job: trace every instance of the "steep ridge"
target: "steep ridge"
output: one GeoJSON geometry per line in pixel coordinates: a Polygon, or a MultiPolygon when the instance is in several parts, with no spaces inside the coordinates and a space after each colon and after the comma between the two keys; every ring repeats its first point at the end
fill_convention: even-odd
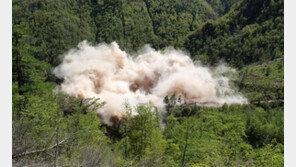
{"type": "Polygon", "coordinates": [[[251,64],[255,62],[261,62],[278,58],[283,57],[284,42],[283,44],[284,37],[283,36],[284,30],[283,21],[284,23],[283,14],[283,0],[246,0],[237,4],[224,16],[214,21],[212,20],[206,22],[195,32],[191,34],[185,44],[186,49],[190,51],[192,57],[207,63],[213,64],[222,59],[234,66],[240,68],[247,64],[251,64]]]}

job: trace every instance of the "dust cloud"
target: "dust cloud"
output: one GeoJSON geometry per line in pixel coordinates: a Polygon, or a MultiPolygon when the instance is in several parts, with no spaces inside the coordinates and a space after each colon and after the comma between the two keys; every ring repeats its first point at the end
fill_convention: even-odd
{"type": "Polygon", "coordinates": [[[184,103],[193,103],[198,105],[219,106],[225,103],[230,104],[240,104],[247,103],[247,99],[242,96],[239,92],[230,86],[230,82],[235,71],[234,69],[230,68],[223,64],[216,67],[207,67],[197,62],[193,62],[185,52],[169,48],[162,51],[157,51],[149,46],[145,46],[140,50],[138,55],[132,56],[121,50],[116,42],[109,44],[102,43],[95,46],[92,46],[85,41],[79,43],[77,48],[71,50],[64,54],[62,63],[52,71],[59,78],[64,79],[59,90],[63,93],[80,98],[100,98],[100,102],[104,101],[107,103],[97,111],[104,123],[111,125],[110,119],[115,116],[121,118],[125,116],[124,107],[124,103],[128,102],[130,106],[135,106],[146,103],[150,103],[158,107],[164,107],[163,100],[165,96],[170,96],[174,94],[178,97],[182,97],[184,103]]]}

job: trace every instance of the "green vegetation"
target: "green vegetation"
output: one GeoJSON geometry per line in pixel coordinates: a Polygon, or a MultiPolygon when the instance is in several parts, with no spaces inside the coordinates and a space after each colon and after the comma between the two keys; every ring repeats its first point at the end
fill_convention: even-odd
{"type": "Polygon", "coordinates": [[[50,0],[13,0],[12,5],[13,11],[12,26],[12,65],[12,115],[13,119],[12,130],[13,152],[12,159],[14,166],[182,166],[283,166],[284,158],[284,85],[283,0],[192,0],[188,1],[154,0],[123,0],[119,1],[99,0],[78,0],[72,1],[50,0]],[[52,75],[51,69],[60,63],[60,55],[77,45],[82,39],[95,43],[117,41],[122,49],[132,52],[148,42],[156,49],[172,46],[187,50],[193,59],[213,65],[223,60],[233,67],[237,68],[237,77],[233,83],[248,99],[250,104],[242,105],[224,105],[220,107],[203,107],[183,104],[177,105],[175,96],[165,98],[165,113],[148,104],[136,107],[137,116],[131,116],[131,107],[126,106],[127,117],[116,128],[103,125],[93,111],[105,104],[99,99],[79,99],[54,92],[61,80],[52,75]]]}
{"type": "Polygon", "coordinates": [[[182,0],[174,1],[138,0],[124,0],[120,1],[102,0],[89,0],[85,1],[79,0],[74,1],[48,0],[43,1],[39,0],[26,1],[16,0],[12,2],[13,4],[13,26],[14,34],[18,35],[22,33],[27,36],[26,44],[30,45],[34,50],[34,56],[55,66],[59,63],[57,57],[69,49],[76,46],[80,41],[85,40],[95,43],[116,41],[126,50],[133,51],[148,43],[158,49],[168,45],[176,46],[185,38],[188,33],[194,31],[200,24],[208,19],[214,19],[229,10],[229,6],[235,2],[235,0],[221,1],[208,1],[203,0],[183,1],[182,0]],[[17,28],[22,29],[22,32],[17,32],[17,28]]]}
{"type": "Polygon", "coordinates": [[[205,63],[213,64],[222,59],[235,67],[242,68],[244,65],[271,60],[278,58],[283,58],[284,40],[283,32],[284,34],[283,0],[273,1],[275,0],[246,0],[236,4],[225,16],[224,16],[214,21],[212,20],[205,23],[195,32],[190,35],[185,43],[185,48],[189,50],[192,57],[198,60],[201,60],[205,63]]]}
{"type": "Polygon", "coordinates": [[[180,164],[186,164],[186,166],[271,166],[283,166],[283,115],[281,108],[270,110],[266,110],[251,105],[237,106],[236,105],[230,106],[225,105],[220,108],[199,108],[195,106],[182,106],[172,107],[169,111],[169,115],[166,120],[167,122],[164,133],[168,140],[171,140],[179,146],[180,150],[178,155],[174,157],[175,163],[180,164]],[[267,150],[272,150],[268,154],[272,156],[263,160],[258,160],[268,152],[262,153],[267,150]],[[268,159],[273,161],[265,161],[268,159]]]}
{"type": "Polygon", "coordinates": [[[237,79],[236,83],[240,89],[248,99],[250,103],[264,107],[266,104],[266,107],[271,106],[275,107],[279,106],[283,106],[284,100],[284,85],[283,81],[284,75],[284,62],[283,58],[278,58],[280,59],[275,59],[271,61],[267,61],[261,64],[256,64],[249,66],[245,66],[239,73],[239,79],[237,79]]]}

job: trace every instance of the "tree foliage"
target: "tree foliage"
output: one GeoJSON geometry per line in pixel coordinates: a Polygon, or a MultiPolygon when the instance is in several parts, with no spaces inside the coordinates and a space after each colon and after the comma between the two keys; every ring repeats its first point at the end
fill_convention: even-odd
{"type": "Polygon", "coordinates": [[[283,4],[283,0],[276,1],[272,0],[246,0],[236,4],[225,16],[214,21],[212,20],[206,22],[199,28],[195,32],[190,35],[185,43],[185,48],[189,50],[192,57],[198,60],[201,59],[204,63],[215,64],[221,59],[236,67],[241,68],[245,65],[248,65],[257,62],[262,62],[283,57],[284,41],[283,43],[284,37],[283,35],[284,31],[283,4]]]}

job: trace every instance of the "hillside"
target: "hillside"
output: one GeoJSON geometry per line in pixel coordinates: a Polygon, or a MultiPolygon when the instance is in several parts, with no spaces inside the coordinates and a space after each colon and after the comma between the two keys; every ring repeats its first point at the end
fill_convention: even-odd
{"type": "Polygon", "coordinates": [[[42,1],[38,0],[28,1],[14,0],[13,2],[13,25],[14,35],[21,34],[30,36],[28,43],[35,48],[35,57],[42,56],[40,58],[53,65],[57,65],[56,57],[65,51],[77,45],[79,41],[86,40],[95,43],[116,41],[125,49],[134,51],[145,44],[150,43],[153,47],[158,48],[171,45],[172,46],[176,45],[190,32],[194,30],[203,22],[209,19],[214,19],[228,11],[230,6],[235,2],[234,0],[222,1],[207,1],[203,0],[183,1],[169,1],[137,0],[115,1],[102,0],[98,1],[58,1],[50,0],[42,1]],[[18,28],[28,30],[28,31],[17,32],[18,28]]]}
{"type": "Polygon", "coordinates": [[[284,33],[283,2],[282,0],[247,0],[237,4],[224,16],[214,21],[208,21],[195,32],[189,35],[187,42],[186,40],[185,48],[190,51],[191,56],[196,59],[211,64],[217,63],[219,60],[223,60],[232,65],[239,68],[257,62],[262,62],[283,57],[284,41],[283,43],[284,38],[283,33],[284,33]]]}
{"type": "Polygon", "coordinates": [[[261,106],[271,106],[275,107],[284,105],[284,84],[283,80],[284,76],[284,62],[282,58],[271,61],[267,61],[259,64],[247,66],[240,71],[238,75],[240,76],[236,83],[238,86],[249,99],[250,103],[261,106]]]}
{"type": "Polygon", "coordinates": [[[12,2],[12,141],[12,166],[144,166],[151,167],[192,166],[284,166],[284,55],[283,0],[161,0],[123,0],[119,1],[105,0],[73,0],[69,1],[53,0],[33,0],[29,1],[16,0],[12,2]],[[167,45],[184,51],[166,49],[167,45]],[[139,51],[144,44],[150,44],[152,48],[146,47],[139,51]],[[142,103],[141,98],[150,102],[142,103]]]}

